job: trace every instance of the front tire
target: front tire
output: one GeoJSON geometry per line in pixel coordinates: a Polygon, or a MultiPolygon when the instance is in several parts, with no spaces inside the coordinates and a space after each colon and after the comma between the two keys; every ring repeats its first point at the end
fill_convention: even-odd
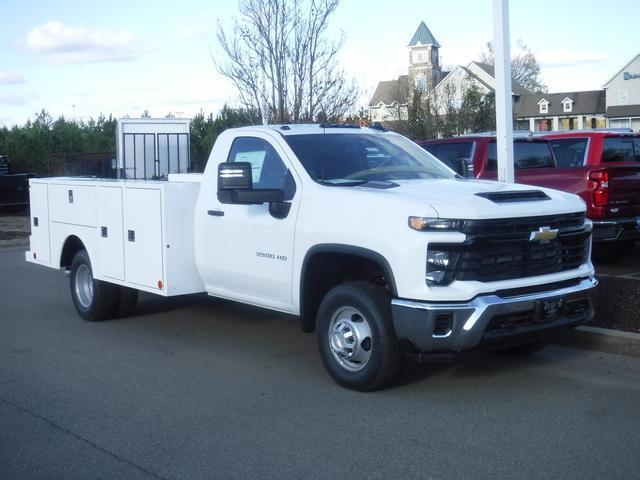
{"type": "Polygon", "coordinates": [[[384,289],[367,282],[348,282],[335,287],[325,296],[318,310],[317,323],[317,340],[321,358],[326,369],[336,382],[347,388],[362,391],[369,391],[382,388],[391,383],[396,377],[401,363],[402,353],[392,322],[390,297],[384,289]]]}
{"type": "Polygon", "coordinates": [[[72,262],[70,272],[70,284],[71,296],[75,307],[79,315],[86,321],[98,321],[108,319],[114,316],[118,303],[118,287],[112,284],[94,279],[90,260],[86,250],[80,250],[74,256],[72,262]]]}

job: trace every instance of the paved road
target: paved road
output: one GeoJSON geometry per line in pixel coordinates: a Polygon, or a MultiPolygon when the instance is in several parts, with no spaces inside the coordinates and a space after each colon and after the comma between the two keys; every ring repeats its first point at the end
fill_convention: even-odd
{"type": "Polygon", "coordinates": [[[640,360],[553,346],[533,358],[517,360],[482,354],[453,364],[407,365],[396,388],[370,394],[350,392],[335,385],[321,367],[312,336],[301,332],[291,317],[197,296],[168,300],[145,296],[134,318],[93,324],[82,322],[73,310],[64,273],[23,263],[22,250],[0,250],[0,479],[100,479],[391,478],[450,479],[454,478],[599,479],[637,479],[640,475],[640,360]]]}

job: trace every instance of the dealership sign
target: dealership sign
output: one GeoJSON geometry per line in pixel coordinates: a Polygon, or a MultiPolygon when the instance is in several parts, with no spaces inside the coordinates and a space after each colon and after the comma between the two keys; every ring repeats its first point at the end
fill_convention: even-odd
{"type": "Polygon", "coordinates": [[[623,75],[624,80],[636,79],[640,79],[640,73],[636,73],[624,72],[623,75]]]}

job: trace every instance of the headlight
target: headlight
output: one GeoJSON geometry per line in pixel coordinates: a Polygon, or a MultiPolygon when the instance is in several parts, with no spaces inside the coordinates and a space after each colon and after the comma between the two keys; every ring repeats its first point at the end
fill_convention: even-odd
{"type": "Polygon", "coordinates": [[[449,251],[434,249],[430,248],[427,252],[427,256],[425,280],[428,285],[448,285],[454,280],[461,254],[460,252],[449,251]]]}
{"type": "Polygon", "coordinates": [[[423,217],[410,216],[408,219],[408,224],[410,228],[419,231],[459,231],[463,225],[463,220],[451,219],[442,219],[423,217]]]}

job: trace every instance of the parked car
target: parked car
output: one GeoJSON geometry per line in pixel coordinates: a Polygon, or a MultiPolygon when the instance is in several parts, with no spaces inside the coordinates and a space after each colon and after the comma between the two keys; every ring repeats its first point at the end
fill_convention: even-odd
{"type": "Polygon", "coordinates": [[[561,182],[564,190],[579,194],[587,205],[587,214],[594,224],[593,234],[597,255],[615,260],[623,259],[632,249],[635,242],[640,239],[640,134],[613,130],[579,131],[546,133],[543,137],[549,140],[557,162],[558,170],[554,176],[561,182]]]}
{"type": "Polygon", "coordinates": [[[70,270],[70,293],[77,312],[85,320],[99,320],[132,314],[139,290],[165,296],[205,292],[211,295],[301,316],[304,331],[316,330],[319,354],[331,377],[346,387],[365,391],[385,386],[395,378],[405,351],[422,357],[452,355],[465,350],[488,348],[511,354],[530,354],[543,347],[549,337],[593,317],[592,291],[597,282],[590,259],[591,223],[585,219],[585,206],[576,196],[557,191],[495,182],[461,182],[433,156],[398,134],[354,126],[326,125],[275,125],[229,129],[218,136],[203,174],[170,174],[168,181],[53,178],[31,180],[32,232],[26,260],[43,266],[70,270]]]}
{"type": "Polygon", "coordinates": [[[33,178],[33,174],[14,174],[11,168],[11,164],[8,156],[4,155],[0,155],[0,212],[10,212],[12,213],[21,212],[27,209],[29,205],[29,178],[33,178]]]}
{"type": "MultiPolygon", "coordinates": [[[[586,131],[559,132],[542,135],[527,133],[514,133],[514,165],[516,182],[547,187],[579,195],[587,204],[587,217],[594,222],[594,254],[598,257],[613,260],[620,260],[630,252],[635,241],[640,238],[640,156],[640,140],[637,134],[609,130],[601,131],[586,131]]],[[[485,179],[497,179],[496,139],[494,134],[488,133],[444,139],[422,141],[418,143],[460,174],[469,177],[485,179]]]]}

